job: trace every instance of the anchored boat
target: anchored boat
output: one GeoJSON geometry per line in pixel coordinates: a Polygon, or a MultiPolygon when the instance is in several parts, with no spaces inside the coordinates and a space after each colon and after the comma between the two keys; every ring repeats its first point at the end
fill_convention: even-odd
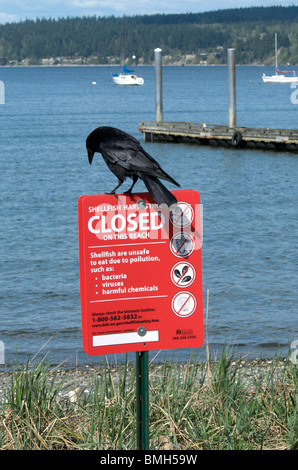
{"type": "Polygon", "coordinates": [[[298,78],[295,74],[295,71],[282,71],[278,69],[278,62],[277,58],[278,54],[277,47],[277,33],[275,33],[275,64],[276,74],[272,76],[266,76],[265,73],[262,75],[262,79],[264,83],[298,83],[298,78]],[[289,76],[284,75],[287,74],[293,74],[289,76]]]}
{"type": "Polygon", "coordinates": [[[131,71],[127,69],[125,65],[124,64],[123,73],[117,74],[118,73],[113,73],[112,78],[115,84],[118,85],[143,85],[145,80],[141,77],[139,77],[131,71]]]}
{"type": "Polygon", "coordinates": [[[125,53],[126,43],[126,19],[124,15],[123,20],[123,49],[122,53],[123,57],[123,73],[117,74],[119,73],[114,73],[112,74],[112,78],[115,84],[118,85],[142,85],[144,84],[144,80],[142,77],[138,77],[134,72],[133,70],[128,70],[125,64],[126,52],[125,53]]]}

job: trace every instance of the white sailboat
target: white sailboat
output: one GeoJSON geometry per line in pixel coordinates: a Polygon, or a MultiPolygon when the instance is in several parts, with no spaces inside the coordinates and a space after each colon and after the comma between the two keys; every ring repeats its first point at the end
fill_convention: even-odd
{"type": "Polygon", "coordinates": [[[112,74],[112,78],[115,84],[118,85],[143,85],[145,80],[141,77],[139,77],[131,71],[127,69],[125,65],[124,64],[123,73],[117,74],[119,73],[114,73],[112,74]]]}
{"type": "Polygon", "coordinates": [[[126,33],[125,28],[126,20],[125,22],[125,17],[124,15],[123,29],[124,27],[123,36],[123,72],[119,74],[118,73],[114,73],[112,74],[112,78],[115,84],[118,85],[142,85],[144,84],[144,80],[142,77],[138,77],[134,72],[133,70],[128,70],[125,64],[125,47],[126,33]]]}
{"type": "Polygon", "coordinates": [[[277,48],[277,33],[275,33],[275,66],[276,74],[271,76],[267,76],[265,73],[262,75],[262,79],[264,83],[298,83],[298,78],[295,74],[295,71],[282,71],[278,69],[278,62],[277,57],[278,53],[277,48]],[[289,76],[284,75],[287,74],[293,74],[289,76]]]}

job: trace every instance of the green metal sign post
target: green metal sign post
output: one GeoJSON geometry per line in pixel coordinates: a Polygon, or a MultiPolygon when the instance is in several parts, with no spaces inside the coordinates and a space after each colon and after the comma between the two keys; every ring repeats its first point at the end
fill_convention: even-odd
{"type": "Polygon", "coordinates": [[[136,387],[137,409],[136,421],[137,433],[137,450],[149,450],[149,366],[148,351],[142,351],[136,353],[136,387]]]}

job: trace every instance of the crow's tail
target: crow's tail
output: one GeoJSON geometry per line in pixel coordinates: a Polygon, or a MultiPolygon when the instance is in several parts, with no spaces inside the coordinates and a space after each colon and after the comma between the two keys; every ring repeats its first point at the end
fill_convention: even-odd
{"type": "Polygon", "coordinates": [[[141,177],[154,200],[158,205],[165,204],[169,207],[174,204],[177,204],[177,200],[175,196],[160,182],[158,178],[144,174],[143,173],[141,177]]]}

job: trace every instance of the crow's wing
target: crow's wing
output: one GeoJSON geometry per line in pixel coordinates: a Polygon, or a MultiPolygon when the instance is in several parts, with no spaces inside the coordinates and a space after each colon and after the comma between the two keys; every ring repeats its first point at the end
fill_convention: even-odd
{"type": "Polygon", "coordinates": [[[158,162],[145,151],[137,140],[133,138],[122,138],[119,135],[117,139],[102,139],[99,146],[100,147],[100,151],[105,158],[112,163],[116,163],[129,171],[135,171],[167,180],[179,186],[179,184],[165,172],[163,171],[158,162]]]}

